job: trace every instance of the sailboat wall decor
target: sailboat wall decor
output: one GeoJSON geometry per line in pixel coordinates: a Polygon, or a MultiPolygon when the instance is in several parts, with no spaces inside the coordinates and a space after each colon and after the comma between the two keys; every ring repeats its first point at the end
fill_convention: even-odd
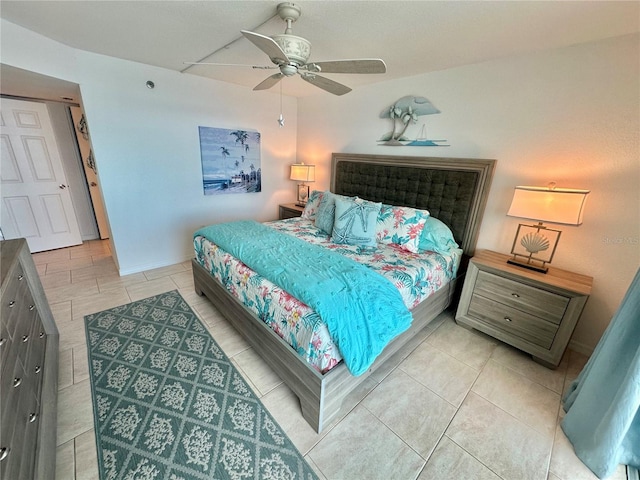
{"type": "Polygon", "coordinates": [[[418,136],[414,140],[405,135],[410,125],[417,123],[419,117],[427,115],[437,114],[441,111],[435,107],[426,97],[406,96],[401,98],[388,108],[384,110],[380,113],[380,118],[389,118],[393,122],[392,131],[385,133],[378,141],[379,145],[392,146],[450,146],[442,142],[447,142],[447,140],[435,139],[427,139],[426,125],[423,123],[418,136]]]}

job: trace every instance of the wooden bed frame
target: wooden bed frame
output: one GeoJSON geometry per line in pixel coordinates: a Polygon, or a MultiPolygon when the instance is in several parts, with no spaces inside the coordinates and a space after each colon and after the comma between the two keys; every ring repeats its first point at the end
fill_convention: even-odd
{"type": "MultiPolygon", "coordinates": [[[[331,191],[346,195],[357,195],[368,200],[429,210],[432,216],[441,220],[450,226],[466,257],[473,255],[495,165],[495,160],[414,157],[345,154],[333,153],[332,159],[331,191]]],[[[410,328],[391,342],[375,361],[368,371],[357,377],[351,375],[345,364],[341,362],[323,375],[308,364],[283,340],[234,297],[194,259],[192,265],[196,293],[206,296],[293,392],[299,397],[303,417],[318,433],[338,417],[344,399],[387,360],[404,347],[416,346],[411,341],[430,322],[450,305],[456,289],[456,283],[464,273],[464,261],[457,278],[412,309],[413,322],[410,328]]]]}

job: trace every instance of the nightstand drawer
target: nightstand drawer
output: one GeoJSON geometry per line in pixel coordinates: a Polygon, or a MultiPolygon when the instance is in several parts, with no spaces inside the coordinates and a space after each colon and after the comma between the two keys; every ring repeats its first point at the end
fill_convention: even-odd
{"type": "Polygon", "coordinates": [[[558,329],[558,325],[544,320],[539,317],[532,315],[515,308],[510,307],[479,295],[473,294],[469,307],[468,314],[477,319],[495,328],[497,328],[511,335],[519,337],[531,343],[548,349],[552,344],[558,329]]]}
{"type": "Polygon", "coordinates": [[[484,271],[479,271],[474,292],[487,298],[531,314],[559,325],[564,315],[570,299],[564,296],[498,276],[484,271]]]}
{"type": "Polygon", "coordinates": [[[283,209],[281,212],[281,219],[295,218],[300,216],[299,212],[287,209],[283,209]]]}
{"type": "Polygon", "coordinates": [[[300,217],[304,211],[304,207],[294,204],[280,204],[279,207],[279,219],[281,220],[291,218],[300,217]]]}

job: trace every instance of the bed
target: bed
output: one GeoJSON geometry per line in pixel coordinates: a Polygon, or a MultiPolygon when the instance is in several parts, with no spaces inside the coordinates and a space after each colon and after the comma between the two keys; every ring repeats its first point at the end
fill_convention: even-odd
{"type": "Polygon", "coordinates": [[[466,260],[473,254],[495,164],[495,160],[387,156],[333,153],[332,158],[331,192],[349,197],[358,197],[369,201],[427,210],[449,227],[462,251],[462,260],[454,278],[427,298],[411,308],[411,320],[409,328],[392,340],[365,371],[355,377],[342,361],[324,373],[310,364],[253,312],[235,297],[194,258],[192,265],[196,292],[207,297],[299,398],[303,417],[318,433],[336,418],[346,397],[398,351],[409,349],[422,329],[450,305],[456,293],[456,285],[466,269],[466,260]]]}

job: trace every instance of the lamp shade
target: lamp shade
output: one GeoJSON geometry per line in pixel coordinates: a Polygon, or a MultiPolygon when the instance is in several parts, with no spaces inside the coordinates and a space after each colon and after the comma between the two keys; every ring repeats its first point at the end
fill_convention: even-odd
{"type": "Polygon", "coordinates": [[[295,164],[291,165],[290,176],[291,180],[306,182],[311,182],[315,181],[315,165],[309,165],[301,163],[302,164],[295,164]]]}
{"type": "Polygon", "coordinates": [[[590,191],[586,190],[525,186],[516,186],[512,202],[507,215],[517,217],[546,222],[571,225],[580,225],[582,221],[586,199],[590,191]]]}

